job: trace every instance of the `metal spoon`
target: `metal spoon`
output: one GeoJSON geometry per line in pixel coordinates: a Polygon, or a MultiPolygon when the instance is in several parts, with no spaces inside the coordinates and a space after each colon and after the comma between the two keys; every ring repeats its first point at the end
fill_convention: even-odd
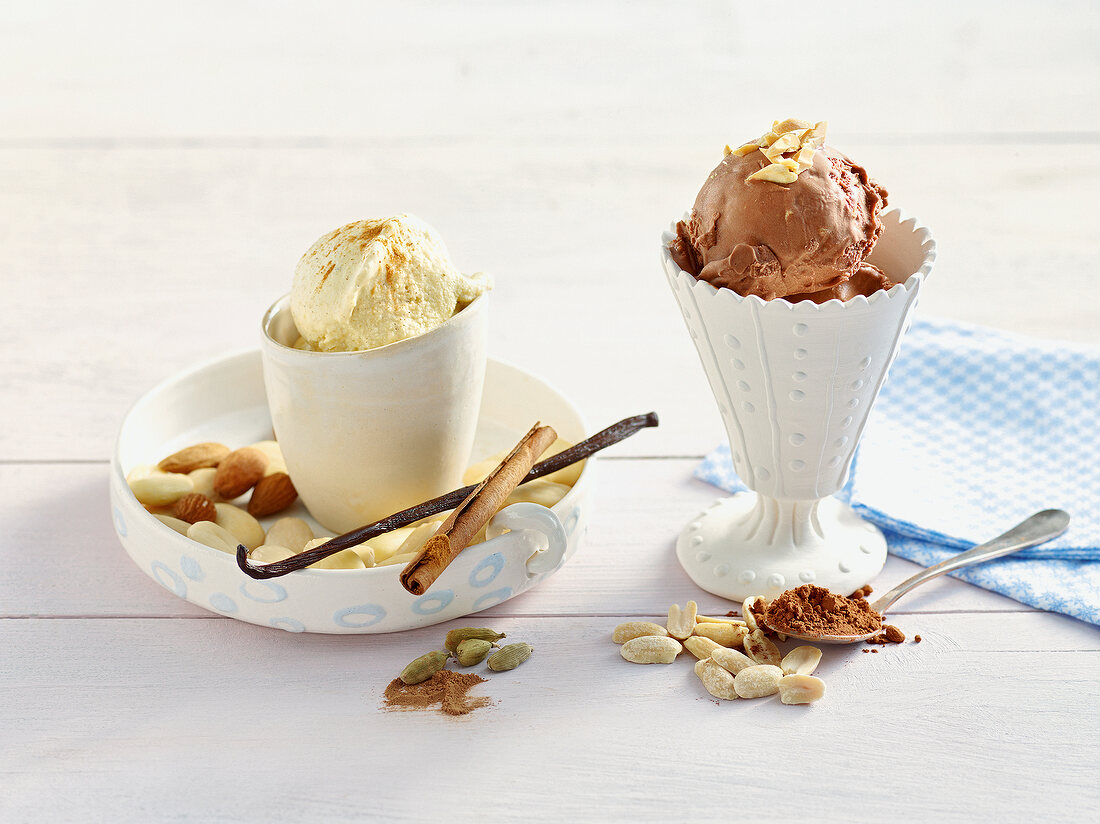
{"type": "MultiPolygon", "coordinates": [[[[872,603],[871,608],[881,615],[900,598],[917,586],[951,571],[980,563],[1044,543],[1060,535],[1068,528],[1070,517],[1067,512],[1057,509],[1051,509],[1038,512],[998,537],[921,571],[907,579],[872,603]]],[[[857,635],[816,635],[792,633],[788,630],[766,624],[771,629],[791,637],[820,643],[847,644],[863,641],[878,633],[878,631],[857,635]]]]}

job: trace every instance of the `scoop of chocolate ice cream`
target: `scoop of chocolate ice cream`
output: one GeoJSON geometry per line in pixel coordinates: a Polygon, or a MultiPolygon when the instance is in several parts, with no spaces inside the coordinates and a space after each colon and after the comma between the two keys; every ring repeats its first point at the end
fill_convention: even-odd
{"type": "MultiPolygon", "coordinates": [[[[888,193],[868,177],[867,171],[827,145],[812,153],[812,160],[788,184],[748,178],[774,162],[752,146],[745,153],[732,152],[714,169],[699,193],[689,219],[677,224],[677,237],[669,247],[673,258],[684,270],[719,287],[729,288],[743,295],[757,295],[766,300],[795,295],[804,296],[837,286],[852,278],[884,229],[879,217],[888,193]]],[[[789,152],[781,157],[791,162],[797,152],[789,152]]]]}
{"type": "Polygon", "coordinates": [[[858,295],[869,297],[878,291],[892,288],[896,283],[875,266],[864,261],[850,278],[834,286],[820,291],[786,296],[785,299],[792,303],[807,300],[820,304],[833,299],[847,301],[858,295]]]}

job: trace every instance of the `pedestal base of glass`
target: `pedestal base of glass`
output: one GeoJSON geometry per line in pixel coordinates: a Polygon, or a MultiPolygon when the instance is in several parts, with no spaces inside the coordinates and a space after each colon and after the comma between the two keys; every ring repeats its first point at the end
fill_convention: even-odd
{"type": "Polygon", "coordinates": [[[877,527],[863,520],[851,507],[832,497],[815,500],[779,500],[748,491],[717,501],[683,528],[677,542],[677,556],[684,569],[696,584],[712,594],[739,602],[752,595],[762,595],[770,599],[784,591],[805,584],[814,584],[846,596],[871,581],[883,568],[887,550],[885,538],[877,527]]]}

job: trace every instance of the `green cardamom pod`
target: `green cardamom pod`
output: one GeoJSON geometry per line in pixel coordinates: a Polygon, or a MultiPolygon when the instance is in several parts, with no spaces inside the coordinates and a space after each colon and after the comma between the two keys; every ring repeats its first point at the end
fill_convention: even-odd
{"type": "Polygon", "coordinates": [[[488,658],[488,666],[491,670],[499,672],[508,671],[517,667],[529,658],[533,650],[532,646],[523,642],[510,644],[502,648],[488,658]]]}
{"type": "Polygon", "coordinates": [[[456,652],[459,644],[463,641],[473,639],[485,640],[494,643],[507,636],[503,633],[498,633],[488,628],[480,628],[466,627],[452,630],[447,633],[444,647],[452,653],[456,652]]]}
{"type": "Polygon", "coordinates": [[[481,639],[468,639],[461,642],[458,646],[456,652],[456,657],[459,664],[464,667],[472,666],[482,662],[492,648],[492,644],[490,641],[481,639]]]}
{"type": "Polygon", "coordinates": [[[407,685],[414,685],[428,680],[433,677],[435,673],[443,669],[449,657],[449,653],[442,651],[432,651],[419,657],[407,665],[403,670],[399,679],[407,685]]]}

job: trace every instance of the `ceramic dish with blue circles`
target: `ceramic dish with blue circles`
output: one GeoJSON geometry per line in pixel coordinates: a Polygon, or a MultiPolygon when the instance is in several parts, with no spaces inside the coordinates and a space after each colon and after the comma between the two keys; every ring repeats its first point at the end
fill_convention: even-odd
{"type": "MultiPolygon", "coordinates": [[[[351,570],[308,569],[275,579],[255,580],[243,574],[233,556],[193,541],[159,521],[136,500],[125,479],[131,468],[203,440],[243,445],[272,437],[259,351],[250,351],[204,364],[161,383],[135,403],[122,425],[111,466],[110,491],[113,522],[121,543],[135,564],[159,585],[180,598],[223,616],[291,632],[346,633],[383,633],[432,625],[487,609],[526,591],[559,569],[578,548],[585,531],[593,462],[588,461],[572,489],[553,507],[517,502],[500,511],[489,524],[486,541],[465,549],[423,596],[412,596],[399,582],[400,565],[351,570]]],[[[570,402],[542,380],[514,366],[491,360],[488,365],[473,461],[511,447],[536,419],[554,426],[562,438],[575,442],[586,437],[584,421],[570,402]]],[[[310,518],[300,502],[281,514],[310,518]]]]}

